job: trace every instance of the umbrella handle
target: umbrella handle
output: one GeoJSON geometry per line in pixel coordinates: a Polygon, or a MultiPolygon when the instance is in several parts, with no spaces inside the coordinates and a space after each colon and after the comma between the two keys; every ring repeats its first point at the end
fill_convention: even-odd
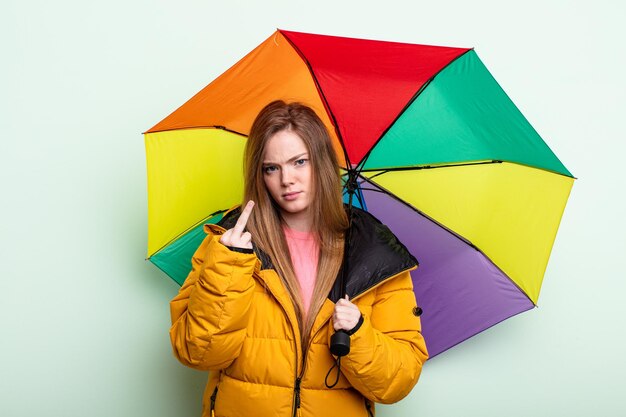
{"type": "MultiPolygon", "coordinates": [[[[340,277],[340,285],[342,297],[346,295],[346,271],[348,268],[348,255],[351,237],[352,217],[352,198],[358,186],[356,179],[358,174],[353,168],[348,171],[349,177],[346,185],[349,194],[348,211],[348,220],[349,224],[344,243],[344,257],[340,277]]],[[[333,334],[331,338],[330,350],[333,355],[337,357],[341,357],[347,355],[350,351],[350,333],[342,329],[340,329],[333,334]]]]}
{"type": "Polygon", "coordinates": [[[334,333],[331,337],[330,349],[331,353],[335,356],[340,357],[347,355],[350,351],[350,336],[345,330],[341,329],[334,333]]]}

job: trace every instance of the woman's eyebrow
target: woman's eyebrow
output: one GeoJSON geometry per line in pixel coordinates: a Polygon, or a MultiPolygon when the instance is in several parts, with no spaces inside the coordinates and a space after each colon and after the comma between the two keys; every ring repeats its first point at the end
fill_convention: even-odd
{"type": "MultiPolygon", "coordinates": [[[[286,161],[286,163],[293,162],[304,157],[308,157],[308,152],[304,152],[306,153],[299,154],[295,156],[292,157],[286,161]]],[[[281,163],[270,161],[264,161],[263,160],[262,165],[276,165],[281,163]]]]}

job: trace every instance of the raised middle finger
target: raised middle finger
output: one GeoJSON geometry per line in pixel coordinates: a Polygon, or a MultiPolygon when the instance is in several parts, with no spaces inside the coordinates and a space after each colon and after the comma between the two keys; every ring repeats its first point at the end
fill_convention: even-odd
{"type": "Polygon", "coordinates": [[[254,206],[254,203],[251,199],[246,205],[235,225],[233,230],[237,235],[241,235],[245,229],[246,224],[254,206]]]}

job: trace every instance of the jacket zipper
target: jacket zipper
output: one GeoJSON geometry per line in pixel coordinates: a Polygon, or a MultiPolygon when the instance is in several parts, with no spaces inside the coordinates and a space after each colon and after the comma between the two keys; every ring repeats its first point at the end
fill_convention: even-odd
{"type": "Polygon", "coordinates": [[[218,390],[218,387],[217,384],[210,398],[210,416],[213,417],[214,417],[214,413],[216,398],[218,390]]]}
{"type": "Polygon", "coordinates": [[[300,407],[300,401],[301,403],[300,395],[300,391],[301,377],[297,377],[295,381],[294,394],[294,408],[293,417],[297,417],[298,411],[300,407]]]}
{"type": "MultiPolygon", "coordinates": [[[[296,377],[294,387],[294,410],[293,417],[297,417],[297,412],[301,405],[301,396],[300,398],[301,390],[301,381],[302,381],[306,366],[306,359],[308,351],[311,345],[313,339],[317,333],[322,330],[323,326],[313,334],[312,334],[307,345],[306,349],[303,349],[302,368],[300,374],[296,377]]],[[[297,367],[297,358],[296,360],[296,369],[297,367]]],[[[296,345],[297,348],[297,342],[296,345]]]]}

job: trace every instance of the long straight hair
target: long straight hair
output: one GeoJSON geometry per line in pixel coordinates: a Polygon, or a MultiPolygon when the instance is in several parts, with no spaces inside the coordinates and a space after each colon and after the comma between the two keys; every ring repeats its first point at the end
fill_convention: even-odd
{"type": "Polygon", "coordinates": [[[300,103],[289,103],[279,100],[270,103],[258,114],[252,126],[245,149],[244,170],[245,185],[244,190],[244,204],[250,200],[255,201],[256,206],[248,220],[247,227],[253,237],[254,243],[270,257],[276,270],[288,292],[295,308],[301,333],[303,349],[308,345],[311,330],[315,319],[330,291],[340,269],[343,256],[344,233],[348,226],[347,216],[343,207],[339,166],[328,131],[322,121],[312,109],[300,103]],[[304,311],[299,282],[294,271],[287,243],[283,231],[283,221],[277,204],[270,195],[265,185],[262,167],[266,144],[272,136],[283,130],[292,131],[302,139],[307,148],[312,169],[313,197],[309,207],[312,217],[312,229],[320,247],[316,281],[308,313],[304,311]]]}

